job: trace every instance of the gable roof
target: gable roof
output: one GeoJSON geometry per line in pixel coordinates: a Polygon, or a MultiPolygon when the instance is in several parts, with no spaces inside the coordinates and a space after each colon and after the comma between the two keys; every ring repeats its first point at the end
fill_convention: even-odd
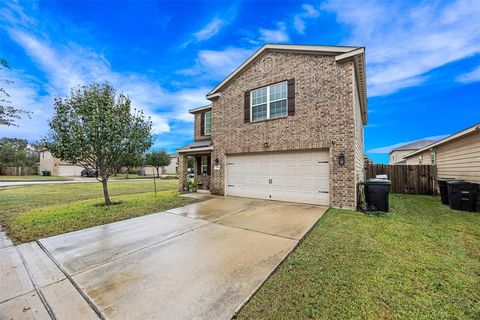
{"type": "Polygon", "coordinates": [[[463,130],[453,134],[445,138],[431,144],[425,147],[411,153],[404,157],[405,158],[411,157],[412,156],[423,152],[437,146],[442,145],[451,141],[462,137],[475,132],[480,132],[480,123],[478,123],[474,125],[463,130]]]}
{"type": "Polygon", "coordinates": [[[265,44],[252,55],[206,95],[207,99],[213,99],[220,96],[220,90],[223,88],[255,61],[257,57],[261,56],[265,51],[278,51],[304,53],[312,54],[331,55],[335,56],[335,61],[342,61],[348,59],[354,60],[355,74],[358,86],[358,90],[360,97],[360,104],[363,123],[367,124],[367,101],[366,82],[365,59],[365,47],[343,46],[329,46],[307,45],[295,45],[273,44],[265,44]]]}
{"type": "Polygon", "coordinates": [[[406,144],[400,146],[391,150],[390,153],[394,152],[395,151],[417,150],[425,147],[435,142],[435,140],[432,140],[423,139],[416,141],[406,144]]]}

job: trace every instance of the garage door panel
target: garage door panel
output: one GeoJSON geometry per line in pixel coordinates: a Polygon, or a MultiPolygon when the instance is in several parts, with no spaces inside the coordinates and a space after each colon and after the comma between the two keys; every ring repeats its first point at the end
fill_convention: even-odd
{"type": "Polygon", "coordinates": [[[277,153],[263,153],[233,156],[227,156],[227,188],[226,193],[229,195],[250,197],[325,205],[329,205],[329,175],[328,158],[328,150],[322,151],[304,151],[277,153]]]}
{"type": "Polygon", "coordinates": [[[71,165],[59,165],[58,168],[58,175],[61,176],[80,176],[83,169],[82,167],[71,165]]]}

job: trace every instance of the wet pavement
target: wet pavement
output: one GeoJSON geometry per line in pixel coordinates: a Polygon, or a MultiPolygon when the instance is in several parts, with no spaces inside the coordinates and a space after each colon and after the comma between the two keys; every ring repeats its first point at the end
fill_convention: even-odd
{"type": "Polygon", "coordinates": [[[14,247],[0,238],[0,319],[226,319],[230,319],[268,277],[326,211],[325,207],[233,197],[215,197],[208,200],[172,210],[48,238],[14,247]]]}

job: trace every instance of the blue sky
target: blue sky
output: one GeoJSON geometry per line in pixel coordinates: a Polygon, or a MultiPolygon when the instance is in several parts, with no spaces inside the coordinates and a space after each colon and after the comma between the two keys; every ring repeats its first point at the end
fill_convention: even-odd
{"type": "Polygon", "coordinates": [[[55,96],[68,94],[70,87],[95,81],[108,81],[132,98],[134,105],[152,115],[157,136],[154,148],[164,148],[170,151],[192,140],[193,117],[186,110],[208,103],[204,95],[264,43],[286,43],[366,46],[369,122],[365,129],[365,150],[376,163],[386,162],[392,146],[423,138],[444,136],[480,122],[480,1],[389,1],[373,0],[351,1],[333,0],[329,1],[233,2],[191,2],[37,1],[5,1],[0,4],[0,55],[10,62],[12,69],[6,76],[15,82],[6,87],[14,103],[32,111],[33,117],[19,122],[20,127],[0,128],[0,136],[21,137],[34,141],[45,135],[55,96]]]}

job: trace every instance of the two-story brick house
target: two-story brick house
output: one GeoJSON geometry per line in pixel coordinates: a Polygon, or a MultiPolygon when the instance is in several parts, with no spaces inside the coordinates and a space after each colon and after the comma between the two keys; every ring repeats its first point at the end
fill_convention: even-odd
{"type": "Polygon", "coordinates": [[[214,194],[250,197],[325,205],[337,207],[354,208],[356,204],[356,186],[364,177],[364,146],[363,127],[367,122],[366,78],[365,71],[365,50],[361,47],[286,45],[266,45],[261,48],[211,91],[206,95],[212,104],[190,110],[195,117],[195,130],[194,143],[179,149],[179,164],[180,188],[187,182],[187,156],[195,157],[195,175],[201,186],[214,194]]]}

